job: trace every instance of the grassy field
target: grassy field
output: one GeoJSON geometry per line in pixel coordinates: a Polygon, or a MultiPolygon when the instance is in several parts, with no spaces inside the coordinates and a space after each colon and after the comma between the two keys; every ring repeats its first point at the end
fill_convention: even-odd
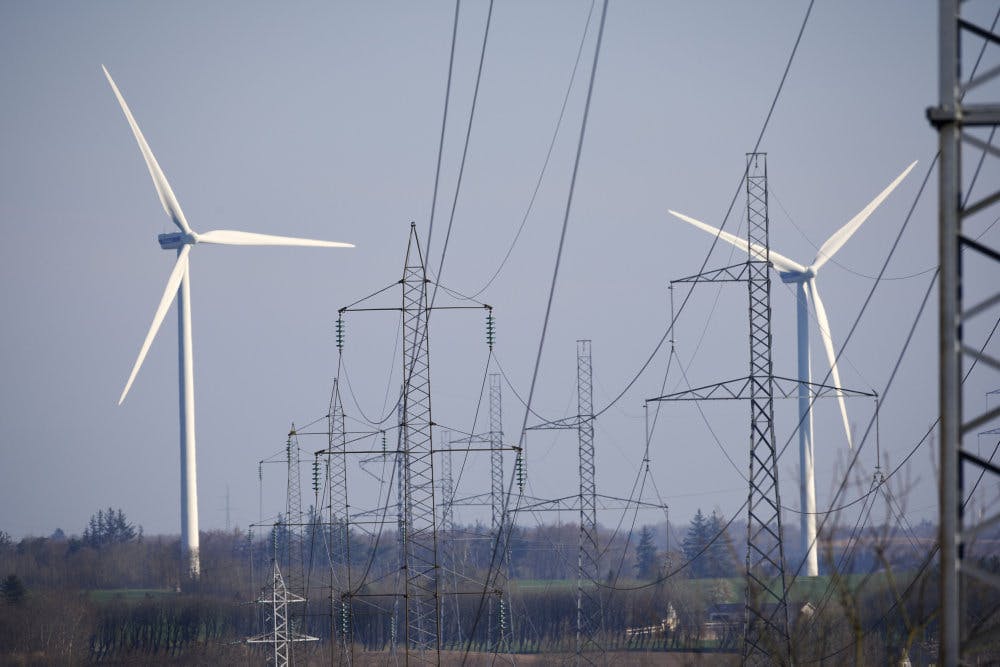
{"type": "MultiPolygon", "coordinates": [[[[746,579],[742,577],[729,578],[675,579],[670,581],[680,584],[694,586],[700,594],[711,597],[713,593],[722,595],[721,602],[739,603],[744,601],[746,579]]],[[[807,577],[801,576],[795,579],[788,592],[789,599],[794,602],[816,601],[825,594],[831,584],[831,578],[828,574],[815,577],[807,577]]],[[[572,579],[512,579],[510,583],[514,591],[533,593],[556,591],[574,591],[578,583],[572,579]]],[[[849,589],[854,590],[863,583],[867,591],[888,586],[888,579],[883,571],[871,575],[859,574],[844,575],[841,580],[849,589]]],[[[894,573],[894,577],[897,586],[905,586],[913,573],[907,572],[894,573]]],[[[644,583],[638,581],[620,580],[619,586],[632,586],[644,583]]]]}
{"type": "Polygon", "coordinates": [[[540,592],[576,590],[577,584],[576,580],[566,579],[511,579],[510,583],[514,591],[537,593],[540,592]]]}
{"type": "Polygon", "coordinates": [[[113,600],[135,601],[152,598],[160,598],[176,596],[178,593],[172,589],[96,589],[88,592],[91,599],[96,602],[103,603],[109,602],[113,600]]]}
{"type": "MultiPolygon", "coordinates": [[[[595,653],[588,654],[590,658],[599,664],[619,665],[629,667],[664,666],[719,666],[723,667],[740,664],[740,655],[709,652],[680,651],[667,653],[661,652],[650,653],[642,652],[609,651],[602,655],[595,653]]],[[[466,653],[459,651],[441,651],[440,664],[445,666],[458,665],[486,665],[509,664],[510,657],[506,655],[499,656],[488,653],[466,653]]],[[[516,665],[570,665],[575,663],[575,655],[571,653],[548,653],[535,655],[517,654],[516,665]]],[[[384,652],[355,652],[353,664],[362,667],[393,664],[391,655],[384,652]]],[[[322,664],[321,659],[307,664],[322,664]]]]}

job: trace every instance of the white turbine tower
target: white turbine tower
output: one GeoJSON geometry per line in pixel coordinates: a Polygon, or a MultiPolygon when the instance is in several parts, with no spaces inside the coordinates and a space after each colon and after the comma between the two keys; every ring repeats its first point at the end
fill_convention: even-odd
{"type": "MultiPolygon", "coordinates": [[[[798,394],[799,416],[800,474],[801,544],[807,576],[818,576],[818,562],[816,536],[816,517],[814,451],[810,390],[811,374],[809,343],[809,319],[808,302],[812,302],[837,395],[848,444],[852,448],[850,427],[836,360],[836,355],[826,311],[815,284],[815,277],[820,268],[839,250],[916,165],[915,160],[861,211],[823,243],[811,265],[804,266],[774,251],[769,251],[770,263],[777,271],[783,282],[796,284],[797,316],[797,354],[799,387],[798,394]]],[[[765,259],[765,248],[688,216],[669,210],[672,215],[727,242],[758,259],[765,259]]]]}
{"type": "Polygon", "coordinates": [[[182,560],[186,561],[188,575],[195,579],[200,575],[196,465],[192,344],[190,294],[189,254],[193,245],[200,243],[237,245],[336,247],[353,247],[353,244],[286,237],[228,230],[220,230],[197,233],[189,226],[175,196],[118,88],[106,68],[102,67],[135,137],[164,209],[180,231],[158,236],[161,249],[177,250],[177,257],[149,329],[119,400],[119,405],[124,401],[170,306],[176,295],[178,302],[181,482],[181,538],[182,560]]]}

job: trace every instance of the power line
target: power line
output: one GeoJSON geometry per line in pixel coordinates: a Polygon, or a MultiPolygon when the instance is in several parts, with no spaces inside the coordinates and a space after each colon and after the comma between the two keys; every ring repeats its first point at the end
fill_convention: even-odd
{"type": "Polygon", "coordinates": [[[461,0],[456,0],[451,43],[444,104],[435,173],[435,177],[433,189],[427,239],[425,246],[428,254],[430,254],[433,229],[440,178],[447,121],[451,95],[451,89],[456,47],[458,23],[461,0]]]}
{"type": "MultiPolygon", "coordinates": [[[[552,305],[569,219],[587,124],[607,13],[607,0],[604,0],[600,20],[596,41],[594,55],[583,113],[572,174],[571,178],[549,294],[531,382],[519,436],[520,445],[524,447],[528,420],[534,393],[552,305]]],[[[466,648],[465,655],[471,650],[472,635],[480,620],[484,607],[485,597],[488,591],[488,582],[492,578],[500,541],[499,536],[495,543],[488,572],[487,583],[482,592],[466,648]]],[[[513,474],[508,492],[509,498],[515,478],[513,474]]],[[[510,539],[508,534],[505,541],[510,539]]]]}
{"type": "MultiPolygon", "coordinates": [[[[752,153],[757,153],[781,94],[789,73],[810,16],[815,0],[810,0],[778,86],[753,149],[752,153]]],[[[683,311],[693,292],[693,286],[688,292],[681,304],[676,316],[671,322],[668,328],[647,359],[642,365],[635,375],[609,404],[595,413],[595,418],[601,416],[620,400],[631,388],[648,367],[672,332],[676,318],[683,311]]],[[[749,169],[749,163],[743,171],[739,182],[730,201],[727,211],[719,228],[720,232],[724,229],[738,198],[749,169]]],[[[702,263],[698,273],[703,272],[716,245],[720,235],[716,235],[702,263]]]]}
{"type": "Polygon", "coordinates": [[[583,49],[589,29],[595,2],[592,0],[585,22],[584,29],[578,48],[576,57],[569,81],[546,154],[532,193],[519,226],[503,258],[495,271],[482,287],[473,294],[471,298],[476,298],[492,285],[503,269],[511,255],[523,231],[532,210],[550,161],[553,151],[564,117],[570,95],[582,57],[583,49]]]}
{"type": "Polygon", "coordinates": [[[523,447],[528,418],[535,389],[555,292],[574,194],[579,165],[587,124],[606,18],[607,10],[607,0],[604,0],[601,14],[594,55],[574,162],[557,252],[547,302],[542,328],[526,405],[526,409],[520,432],[520,440],[523,447]]]}
{"type": "MultiPolygon", "coordinates": [[[[444,262],[448,247],[464,173],[473,124],[476,112],[480,86],[491,23],[494,1],[490,0],[485,25],[471,107],[467,124],[462,154],[444,242],[442,249],[436,278],[437,282],[430,300],[432,307],[436,299],[437,285],[441,280],[444,262]]],[[[427,255],[430,259],[430,233],[429,231],[427,255]]]]}

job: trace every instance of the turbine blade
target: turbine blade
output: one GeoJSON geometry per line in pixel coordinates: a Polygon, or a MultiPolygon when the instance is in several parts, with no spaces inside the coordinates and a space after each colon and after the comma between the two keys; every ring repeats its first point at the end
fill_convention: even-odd
{"type": "Polygon", "coordinates": [[[351,248],[354,244],[346,243],[307,239],[228,230],[215,230],[195,235],[199,242],[228,245],[283,246],[331,247],[351,248]]]}
{"type": "Polygon", "coordinates": [[[175,224],[184,232],[190,234],[192,231],[186,220],[182,210],[166,178],[136,122],[127,104],[107,69],[102,65],[104,73],[109,82],[134,135],[147,166],[163,207],[175,224]]]}
{"type": "Polygon", "coordinates": [[[902,181],[918,162],[914,161],[893,181],[863,209],[847,223],[827,239],[820,248],[812,265],[814,272],[820,269],[849,239],[874,211],[902,181]]]}
{"type": "Polygon", "coordinates": [[[118,405],[122,404],[147,354],[149,348],[166,314],[176,295],[181,281],[188,265],[188,258],[191,246],[186,244],[181,250],[169,277],[162,297],[154,315],[152,322],[119,400],[118,405]]]}
{"type": "Polygon", "coordinates": [[[837,390],[837,397],[849,448],[853,449],[853,446],[845,400],[841,391],[842,387],[836,360],[836,354],[830,330],[829,322],[826,311],[815,284],[814,280],[809,280],[807,284],[810,292],[810,297],[814,305],[821,337],[831,371],[831,377],[833,385],[837,390]]]}
{"type": "MultiPolygon", "coordinates": [[[[749,244],[747,240],[736,236],[732,234],[685,215],[668,209],[670,214],[731,244],[749,255],[752,248],[754,258],[761,260],[765,259],[765,249],[757,244],[749,244]]],[[[806,267],[772,250],[768,254],[771,262],[778,271],[785,272],[804,272],[806,267]]]]}

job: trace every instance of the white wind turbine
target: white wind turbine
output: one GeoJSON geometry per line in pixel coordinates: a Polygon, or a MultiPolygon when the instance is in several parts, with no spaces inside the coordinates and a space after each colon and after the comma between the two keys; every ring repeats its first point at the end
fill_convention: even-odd
{"type": "MultiPolygon", "coordinates": [[[[771,265],[778,273],[783,282],[796,284],[797,318],[797,352],[799,387],[798,391],[800,464],[801,547],[804,554],[806,576],[818,576],[818,562],[816,538],[816,517],[814,451],[810,389],[812,379],[809,346],[809,300],[813,303],[819,331],[830,367],[833,386],[837,389],[838,402],[849,447],[852,447],[850,428],[836,361],[836,355],[826,311],[815,284],[815,277],[820,268],[839,250],[916,165],[915,160],[861,211],[823,243],[811,265],[804,266],[772,250],[768,252],[771,265]]],[[[765,248],[688,216],[669,210],[672,215],[727,242],[758,259],[765,260],[765,248]]]]}
{"type": "Polygon", "coordinates": [[[174,194],[118,88],[106,68],[102,67],[135,137],[164,209],[180,231],[159,235],[158,239],[162,249],[177,250],[177,257],[149,329],[119,400],[119,405],[124,401],[170,306],[176,296],[178,301],[181,479],[181,539],[182,557],[187,563],[188,574],[194,579],[200,575],[196,466],[192,344],[190,294],[189,256],[192,245],[200,243],[235,245],[336,247],[354,247],[348,243],[322,241],[227,230],[219,230],[197,233],[189,226],[174,194]]]}

